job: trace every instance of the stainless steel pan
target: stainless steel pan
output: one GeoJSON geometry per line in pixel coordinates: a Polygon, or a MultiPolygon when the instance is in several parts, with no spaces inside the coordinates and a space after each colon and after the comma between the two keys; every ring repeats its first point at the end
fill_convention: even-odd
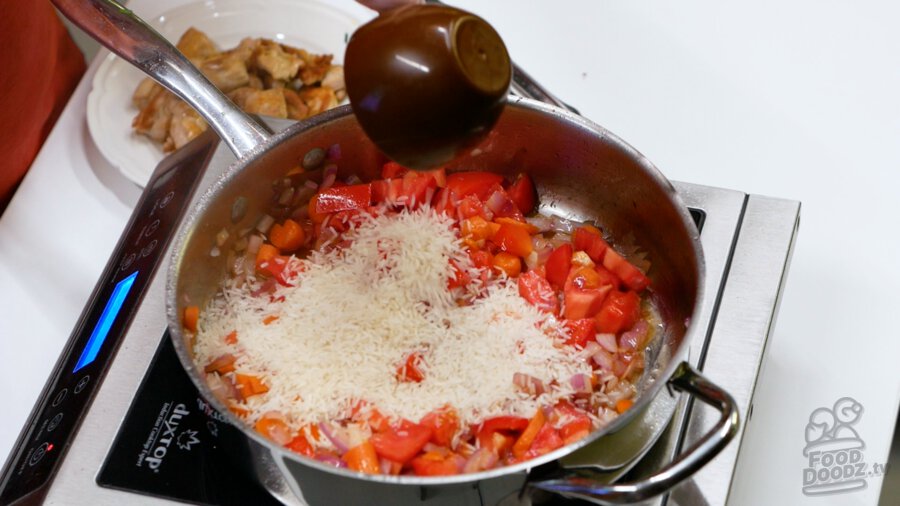
{"type": "Polygon", "coordinates": [[[526,99],[512,98],[479,154],[459,161],[448,169],[489,170],[510,175],[527,170],[539,189],[542,211],[577,220],[598,222],[615,239],[631,234],[652,260],[652,299],[663,317],[665,330],[648,352],[646,370],[639,384],[635,405],[610,424],[580,441],[524,463],[478,473],[446,477],[427,477],[363,475],[299,456],[268,441],[231,414],[211,393],[182,335],[180,317],[186,305],[203,305],[215,294],[228,268],[226,255],[210,256],[217,235],[223,228],[234,232],[253,225],[257,217],[270,210],[272,187],[310,148],[341,144],[342,166],[365,178],[376,178],[383,157],[361,130],[348,106],[343,106],[294,125],[274,136],[228,101],[174,47],[126,9],[109,0],[53,0],[60,10],[104,45],[151,76],[196,108],[239,158],[207,192],[179,229],[170,263],[167,288],[169,327],[178,355],[200,392],[233,424],[243,431],[252,466],[263,481],[284,478],[295,495],[305,502],[319,504],[413,504],[423,502],[438,504],[529,502],[530,492],[538,489],[610,503],[634,502],[665,492],[713,458],[737,432],[738,416],[733,399],[682,362],[691,336],[690,323],[703,297],[704,264],[698,233],[673,187],[647,159],[619,138],[599,126],[568,111],[526,99]],[[537,479],[535,470],[623,428],[667,386],[683,391],[721,411],[720,420],[711,431],[666,468],[638,483],[602,485],[583,477],[566,475],[537,479]]]}

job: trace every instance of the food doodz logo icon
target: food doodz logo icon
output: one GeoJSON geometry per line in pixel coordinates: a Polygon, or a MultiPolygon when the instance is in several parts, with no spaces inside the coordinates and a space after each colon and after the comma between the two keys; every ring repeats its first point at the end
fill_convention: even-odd
{"type": "Polygon", "coordinates": [[[819,407],[811,413],[805,432],[806,445],[803,451],[804,456],[808,458],[808,467],[803,470],[803,493],[810,496],[841,493],[864,489],[868,486],[865,478],[869,475],[863,453],[865,443],[853,427],[860,419],[864,410],[862,404],[851,398],[845,397],[836,401],[833,408],[819,407]]]}

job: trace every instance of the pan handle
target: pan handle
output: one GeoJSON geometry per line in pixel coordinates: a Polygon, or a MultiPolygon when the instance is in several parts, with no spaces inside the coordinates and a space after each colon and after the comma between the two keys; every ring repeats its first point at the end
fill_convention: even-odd
{"type": "Polygon", "coordinates": [[[131,11],[112,0],[52,0],[53,4],[69,19],[104,46],[154,79],[196,109],[218,134],[239,159],[246,157],[259,145],[268,139],[269,134],[223,94],[175,47],[131,11]]]}
{"type": "Polygon", "coordinates": [[[739,418],[736,403],[730,395],[696,371],[686,362],[682,362],[668,382],[671,386],[690,395],[715,408],[720,412],[720,418],[713,428],[675,460],[651,476],[636,482],[606,485],[597,484],[588,478],[574,476],[563,478],[529,483],[528,486],[569,496],[607,504],[623,504],[643,501],[668,491],[676,485],[697,471],[725,448],[738,432],[739,418]]]}

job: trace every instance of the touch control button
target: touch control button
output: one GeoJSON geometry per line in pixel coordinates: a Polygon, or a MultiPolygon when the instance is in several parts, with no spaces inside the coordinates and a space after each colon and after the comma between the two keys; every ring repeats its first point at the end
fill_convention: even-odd
{"type": "Polygon", "coordinates": [[[35,466],[44,456],[48,450],[50,445],[49,443],[45,442],[38,447],[32,454],[29,460],[29,466],[35,466]]]}
{"type": "Polygon", "coordinates": [[[53,431],[60,423],[63,418],[63,413],[59,413],[53,417],[48,424],[46,429],[48,433],[49,432],[53,431]]]}
{"type": "Polygon", "coordinates": [[[67,388],[62,388],[58,393],[52,402],[52,407],[56,407],[64,400],[67,395],[68,391],[67,388]]]}
{"type": "Polygon", "coordinates": [[[86,387],[90,380],[90,376],[89,375],[85,375],[84,377],[79,380],[74,389],[74,394],[78,394],[86,387]]]}

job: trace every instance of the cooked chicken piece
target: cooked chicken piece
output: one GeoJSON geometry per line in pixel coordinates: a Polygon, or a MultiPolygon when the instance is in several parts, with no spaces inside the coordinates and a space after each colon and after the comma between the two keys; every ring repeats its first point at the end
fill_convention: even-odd
{"type": "Polygon", "coordinates": [[[169,131],[169,138],[166,143],[165,147],[171,147],[165,151],[178,149],[205,131],[207,127],[206,123],[195,110],[185,103],[179,100],[175,100],[171,107],[172,113],[169,131]]]}
{"type": "Polygon", "coordinates": [[[333,65],[327,71],[321,82],[321,86],[324,87],[331,88],[334,92],[339,102],[343,100],[346,96],[343,67],[339,65],[333,65]]]}
{"type": "Polygon", "coordinates": [[[249,81],[247,86],[252,88],[259,89],[266,89],[263,81],[260,77],[255,74],[250,74],[249,81]]]}
{"type": "Polygon", "coordinates": [[[267,75],[262,76],[263,86],[264,89],[280,89],[285,88],[287,83],[283,80],[275,79],[267,75]]]}
{"type": "Polygon", "coordinates": [[[252,114],[257,114],[279,118],[287,118],[287,107],[284,95],[280,89],[260,90],[248,87],[242,87],[230,92],[229,97],[239,107],[245,111],[252,114]]]}
{"type": "Polygon", "coordinates": [[[309,109],[297,92],[289,88],[283,88],[282,91],[283,92],[287,108],[287,117],[296,120],[300,120],[309,116],[309,109]]]}
{"type": "Polygon", "coordinates": [[[322,81],[331,66],[332,55],[319,55],[310,53],[303,49],[286,46],[282,46],[285,52],[298,56],[303,60],[303,64],[300,69],[299,76],[298,76],[304,85],[311,85],[322,81]]]}
{"type": "Polygon", "coordinates": [[[251,59],[251,65],[258,69],[265,71],[272,79],[284,81],[292,79],[304,63],[304,59],[299,56],[285,51],[285,47],[271,40],[261,39],[258,44],[251,59]]]}
{"type": "Polygon", "coordinates": [[[226,52],[203,61],[200,65],[200,69],[207,78],[218,88],[226,93],[237,88],[247,85],[249,82],[249,74],[245,63],[238,54],[226,52]]]}
{"type": "Polygon", "coordinates": [[[228,51],[245,62],[249,66],[250,61],[256,49],[260,43],[260,39],[247,37],[247,38],[242,39],[238,46],[228,51]]]}
{"type": "MultiPolygon", "coordinates": [[[[244,38],[235,48],[222,52],[218,51],[215,44],[203,33],[191,27],[179,40],[178,47],[209,78],[212,83],[224,92],[242,109],[249,113],[281,118],[302,119],[334,107],[346,97],[343,67],[331,65],[332,56],[312,54],[302,49],[283,45],[273,40],[258,38],[244,38]]],[[[140,110],[133,121],[134,130],[160,143],[166,152],[178,149],[204,131],[208,126],[193,109],[150,79],[145,79],[137,86],[131,101],[140,110]]]]}
{"type": "Polygon", "coordinates": [[[147,136],[157,142],[163,143],[167,137],[171,118],[171,110],[170,106],[172,102],[177,101],[176,97],[160,86],[155,86],[148,96],[145,105],[133,119],[132,126],[136,132],[147,136]]]}
{"type": "Polygon", "coordinates": [[[150,101],[155,92],[155,90],[161,88],[152,78],[143,78],[140,82],[134,92],[132,98],[133,105],[139,109],[143,109],[150,101]]]}
{"type": "Polygon", "coordinates": [[[311,116],[325,111],[338,105],[338,101],[333,90],[323,87],[302,88],[298,93],[300,97],[309,109],[308,115],[311,116]]]}
{"type": "Polygon", "coordinates": [[[187,58],[193,62],[201,61],[215,55],[219,52],[215,45],[203,32],[191,27],[180,38],[176,46],[187,58]]]}

